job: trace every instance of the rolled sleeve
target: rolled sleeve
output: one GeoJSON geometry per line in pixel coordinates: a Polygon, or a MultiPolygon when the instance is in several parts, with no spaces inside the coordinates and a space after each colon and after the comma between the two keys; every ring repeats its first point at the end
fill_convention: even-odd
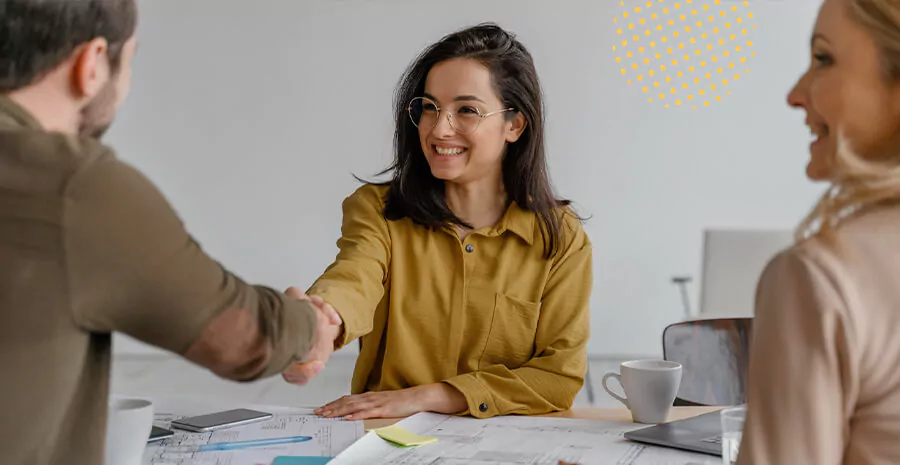
{"type": "Polygon", "coordinates": [[[270,315],[264,315],[259,318],[261,324],[267,325],[264,335],[271,341],[272,355],[263,372],[255,377],[264,378],[278,374],[290,365],[299,362],[308,354],[316,340],[317,316],[317,311],[309,301],[282,300],[286,298],[278,294],[270,295],[271,302],[260,307],[266,309],[273,309],[270,315]],[[283,302],[287,302],[281,310],[277,310],[283,302]]]}

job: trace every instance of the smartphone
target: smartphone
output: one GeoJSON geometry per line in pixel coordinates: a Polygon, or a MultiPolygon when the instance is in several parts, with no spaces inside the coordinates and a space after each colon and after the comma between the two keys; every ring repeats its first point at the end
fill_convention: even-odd
{"type": "Polygon", "coordinates": [[[273,415],[269,413],[262,412],[246,409],[235,409],[211,414],[191,417],[178,420],[172,422],[171,427],[194,432],[207,432],[254,423],[271,419],[273,415]]]}
{"type": "Polygon", "coordinates": [[[174,436],[174,432],[154,425],[152,428],[148,441],[149,443],[160,441],[170,437],[174,436]]]}

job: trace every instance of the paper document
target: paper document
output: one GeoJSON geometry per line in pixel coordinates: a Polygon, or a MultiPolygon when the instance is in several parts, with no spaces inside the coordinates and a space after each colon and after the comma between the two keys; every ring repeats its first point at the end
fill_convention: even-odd
{"type": "Polygon", "coordinates": [[[329,463],[330,458],[322,457],[306,457],[300,456],[284,457],[285,456],[276,458],[274,462],[270,465],[324,465],[329,463]]]}
{"type": "Polygon", "coordinates": [[[328,465],[384,465],[388,464],[419,465],[433,464],[450,465],[493,465],[506,464],[529,465],[557,465],[559,460],[587,465],[720,465],[722,459],[713,456],[639,444],[624,439],[624,433],[642,426],[631,423],[623,423],[551,418],[513,417],[500,417],[484,420],[426,413],[416,415],[400,422],[399,426],[410,432],[439,438],[437,442],[413,448],[403,448],[393,445],[371,432],[331,461],[328,465]]]}
{"type": "MultiPolygon", "coordinates": [[[[217,411],[206,408],[168,410],[164,406],[156,406],[154,425],[174,430],[176,436],[157,443],[148,445],[143,458],[144,465],[270,465],[278,456],[334,457],[365,435],[363,421],[345,421],[337,419],[325,419],[312,414],[312,410],[262,406],[253,408],[274,414],[272,420],[206,433],[193,433],[170,428],[172,420],[217,411]],[[307,435],[311,440],[245,448],[235,450],[200,452],[184,452],[192,446],[230,442],[289,438],[307,435]]],[[[226,410],[235,406],[228,406],[217,410],[226,410]]]]}

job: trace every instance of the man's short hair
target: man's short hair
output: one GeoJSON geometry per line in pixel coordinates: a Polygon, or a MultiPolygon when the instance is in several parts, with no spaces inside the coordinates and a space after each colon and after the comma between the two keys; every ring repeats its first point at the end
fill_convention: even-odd
{"type": "Polygon", "coordinates": [[[137,24],[137,8],[135,0],[0,0],[0,92],[10,92],[34,83],[65,60],[80,46],[96,38],[105,38],[109,44],[109,59],[114,71],[118,69],[124,44],[134,35],[137,24]]]}

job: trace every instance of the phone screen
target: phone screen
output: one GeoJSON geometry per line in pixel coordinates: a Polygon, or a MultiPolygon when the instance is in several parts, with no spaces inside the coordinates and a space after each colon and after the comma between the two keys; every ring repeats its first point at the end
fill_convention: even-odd
{"type": "Polygon", "coordinates": [[[188,425],[199,428],[206,428],[223,425],[244,421],[268,417],[272,414],[246,409],[236,409],[227,411],[187,418],[175,422],[178,423],[188,425]]]}

